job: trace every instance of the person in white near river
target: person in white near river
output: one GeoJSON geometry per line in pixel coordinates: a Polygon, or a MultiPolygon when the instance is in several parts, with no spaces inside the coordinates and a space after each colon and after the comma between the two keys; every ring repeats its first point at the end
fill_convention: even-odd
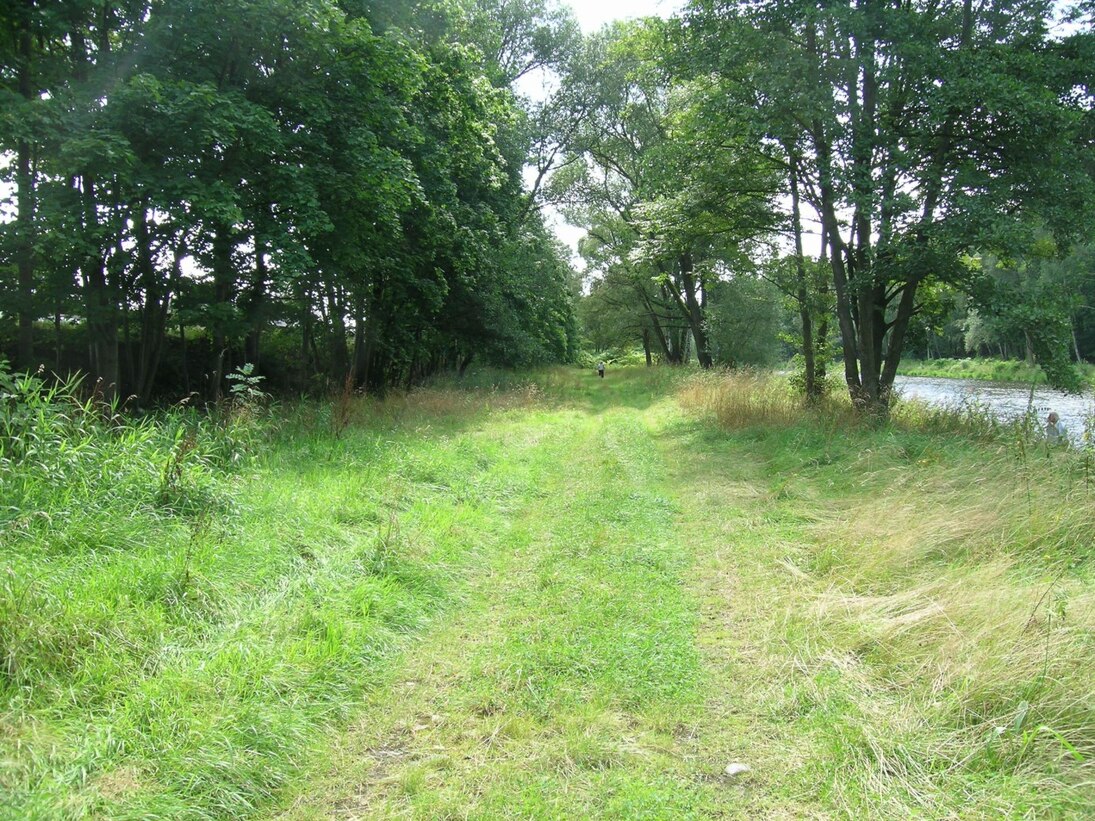
{"type": "Polygon", "coordinates": [[[605,374],[605,364],[603,361],[599,361],[596,367],[598,373],[601,378],[603,378],[605,374]]]}
{"type": "Polygon", "coordinates": [[[1058,415],[1055,411],[1051,411],[1048,415],[1045,428],[1046,436],[1050,444],[1067,443],[1066,430],[1058,415]]]}

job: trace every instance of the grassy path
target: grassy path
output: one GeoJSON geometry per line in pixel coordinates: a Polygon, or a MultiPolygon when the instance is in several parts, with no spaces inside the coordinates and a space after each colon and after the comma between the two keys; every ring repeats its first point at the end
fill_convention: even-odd
{"type": "MultiPolygon", "coordinates": [[[[218,518],[191,517],[146,504],[137,520],[94,507],[102,534],[84,550],[69,549],[68,537],[88,534],[85,519],[57,519],[15,534],[0,605],[0,819],[277,817],[289,821],[334,818],[1085,818],[1093,811],[1095,692],[1089,686],[1095,619],[1089,556],[1094,522],[1086,462],[1046,451],[1026,460],[962,437],[895,425],[875,431],[795,414],[726,431],[714,426],[701,401],[731,377],[676,383],[669,371],[615,371],[605,380],[562,368],[500,391],[432,390],[359,405],[354,424],[334,436],[322,405],[295,406],[253,470],[217,480],[208,496],[237,481],[218,518]],[[724,775],[732,761],[750,766],[745,776],[724,775]]],[[[746,384],[727,401],[772,408],[763,385],[746,384]]]]}
{"type": "MultiPolygon", "coordinates": [[[[399,661],[387,685],[373,691],[364,714],[284,812],[283,818],[813,818],[1086,817],[1088,760],[1051,738],[996,729],[1046,686],[1050,657],[1027,652],[1030,618],[1044,600],[1043,576],[979,577],[961,554],[943,566],[929,553],[923,567],[876,548],[854,512],[870,498],[849,462],[858,447],[823,427],[729,435],[685,412],[665,388],[633,373],[568,385],[569,404],[545,404],[492,419],[473,434],[501,454],[517,441],[523,492],[514,492],[503,526],[467,571],[463,599],[399,661]],[[1015,601],[1008,624],[988,622],[965,602],[976,585],[1015,601]],[[933,579],[941,573],[965,594],[953,596],[933,579]],[[744,776],[724,775],[732,761],[750,766],[744,776]]],[[[924,459],[941,440],[867,434],[866,467],[892,477],[917,453],[921,479],[952,504],[946,487],[962,478],[924,459]]],[[[911,507],[901,508],[912,537],[888,536],[897,546],[969,544],[966,530],[940,528],[928,493],[920,522],[911,507]]],[[[1083,627],[1051,620],[1041,641],[1085,642],[1083,627]]],[[[1079,580],[1058,591],[1086,608],[1088,591],[1079,580]]],[[[1063,677],[1081,657],[1072,648],[1053,661],[1063,677]]],[[[1078,700],[1068,707],[1082,722],[1085,708],[1078,700]]]]}
{"type": "Polygon", "coordinates": [[[586,401],[567,410],[521,414],[482,435],[507,441],[540,433],[541,445],[527,453],[527,480],[534,491],[512,513],[510,531],[483,555],[462,607],[409,653],[388,685],[376,692],[355,728],[337,743],[325,769],[284,815],[288,819],[402,817],[429,818],[624,818],[821,817],[828,802],[814,788],[816,773],[801,768],[808,738],[769,709],[783,656],[765,644],[780,634],[771,607],[791,579],[776,558],[786,545],[772,540],[771,502],[760,465],[726,446],[726,438],[685,418],[671,398],[636,395],[610,379],[596,385],[586,401]],[[747,762],[753,770],[742,778],[723,774],[730,762],[747,762]]]}
{"type": "MultiPolygon", "coordinates": [[[[694,642],[698,619],[697,598],[688,583],[691,550],[681,535],[682,508],[669,483],[658,427],[664,408],[600,407],[595,395],[593,409],[530,415],[513,424],[545,429],[542,446],[529,458],[536,491],[512,517],[511,530],[483,560],[463,608],[411,652],[392,684],[376,694],[356,730],[343,739],[326,776],[288,815],[294,818],[410,815],[420,817],[688,817],[710,802],[710,783],[719,771],[697,754],[696,727],[703,703],[703,659],[694,642]]],[[[518,430],[493,430],[487,435],[514,437],[518,430]]]]}

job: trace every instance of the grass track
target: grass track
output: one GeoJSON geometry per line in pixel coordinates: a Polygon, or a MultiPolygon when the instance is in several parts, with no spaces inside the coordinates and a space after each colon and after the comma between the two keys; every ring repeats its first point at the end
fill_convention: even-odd
{"type": "Polygon", "coordinates": [[[550,428],[549,441],[533,459],[538,491],[514,516],[512,528],[500,549],[486,556],[462,609],[412,652],[390,686],[378,692],[356,729],[347,736],[315,788],[288,813],[290,818],[415,816],[420,817],[691,817],[699,812],[707,786],[695,766],[694,728],[702,703],[702,660],[694,644],[698,613],[694,596],[685,583],[691,554],[679,537],[681,512],[665,482],[666,470],[655,427],[660,410],[604,406],[612,381],[591,398],[594,410],[555,411],[527,416],[519,424],[550,428]]]}
{"type": "Polygon", "coordinates": [[[764,512],[770,507],[765,466],[705,425],[686,419],[672,398],[647,394],[627,374],[598,383],[571,411],[525,414],[515,425],[549,429],[552,444],[534,457],[538,495],[514,517],[513,528],[477,575],[461,611],[414,649],[387,687],[374,693],[367,710],[284,819],[355,818],[824,818],[833,808],[802,769],[808,739],[795,727],[774,718],[762,704],[786,660],[765,643],[780,636],[773,611],[783,543],[773,543],[764,512]],[[732,780],[723,771],[733,761],[749,762],[752,773],[732,780]]]}
{"type": "Polygon", "coordinates": [[[429,391],[373,407],[337,440],[313,407],[300,407],[255,471],[237,477],[237,506],[195,538],[190,520],[162,517],[123,526],[103,515],[100,540],[80,550],[32,529],[7,557],[15,571],[47,560],[50,572],[23,598],[0,597],[13,628],[0,720],[0,818],[659,818],[1091,818],[1094,708],[1088,675],[1095,599],[1091,592],[1086,480],[1053,473],[1055,453],[1038,456],[1071,502],[1055,507],[1056,487],[1024,489],[1013,459],[952,435],[890,429],[857,431],[774,417],[731,433],[719,430],[675,391],[672,373],[612,370],[606,380],[566,369],[536,375],[540,387],[481,392],[429,391]],[[964,495],[967,474],[987,471],[980,497],[964,495]],[[722,775],[733,760],[753,768],[742,778],[722,775]],[[1011,495],[993,509],[993,480],[1011,495]],[[37,665],[50,676],[16,678],[37,665]],[[61,655],[85,634],[95,639],[61,655]]]}
{"type": "MultiPolygon", "coordinates": [[[[514,510],[512,529],[472,578],[463,607],[404,658],[388,686],[375,692],[362,718],[284,814],[284,818],[810,818],[1085,817],[1093,805],[1081,784],[1091,765],[1061,769],[1062,756],[1048,749],[1043,764],[1023,755],[1002,758],[977,740],[967,749],[972,766],[957,766],[939,754],[963,728],[945,725],[963,695],[959,689],[932,695],[930,679],[900,684],[908,664],[871,638],[871,626],[846,617],[830,604],[848,583],[825,570],[830,555],[851,562],[859,544],[842,519],[869,492],[844,471],[832,434],[721,433],[703,419],[686,415],[662,386],[648,386],[637,372],[615,373],[603,382],[575,383],[567,410],[532,410],[511,418],[512,431],[539,429],[544,445],[531,455],[537,494],[514,510]],[[725,778],[725,765],[738,760],[752,767],[745,777],[725,778]]],[[[907,446],[867,433],[881,471],[888,470],[887,447],[905,460],[907,446]]],[[[1032,602],[1040,590],[1037,573],[1026,588],[1032,602]]],[[[887,581],[895,594],[904,595],[899,575],[887,581]]],[[[1078,604],[1088,595],[1077,580],[1078,604]]]]}

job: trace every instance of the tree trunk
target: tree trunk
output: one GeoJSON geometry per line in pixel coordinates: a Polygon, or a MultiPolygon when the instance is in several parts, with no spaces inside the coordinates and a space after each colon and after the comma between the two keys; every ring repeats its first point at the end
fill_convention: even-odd
{"type": "Polygon", "coordinates": [[[667,364],[672,365],[680,364],[679,355],[673,350],[671,339],[661,325],[656,308],[646,291],[640,286],[639,292],[651,321],[655,336],[667,364]]]}
{"type": "Polygon", "coordinates": [[[802,346],[804,365],[804,390],[806,401],[810,403],[816,402],[820,394],[816,380],[814,333],[802,238],[802,228],[797,166],[794,152],[789,145],[786,146],[790,160],[790,170],[789,177],[792,202],[792,224],[794,237],[797,293],[800,314],[802,346]]]}
{"type": "Polygon", "coordinates": [[[354,320],[354,345],[351,370],[353,384],[355,388],[364,385],[368,377],[370,348],[367,341],[369,330],[369,324],[366,319],[364,300],[358,299],[356,304],[354,320]]]}
{"type": "MultiPolygon", "coordinates": [[[[817,330],[815,336],[815,386],[820,394],[824,393],[827,374],[828,359],[831,354],[828,343],[830,316],[828,306],[829,288],[827,282],[822,281],[818,283],[818,303],[821,307],[817,330]]],[[[828,240],[827,232],[822,225],[820,239],[821,252],[819,262],[824,262],[828,240]]]]}
{"type": "Polygon", "coordinates": [[[344,316],[344,307],[334,286],[329,281],[326,285],[328,328],[328,335],[330,350],[330,373],[341,383],[349,373],[349,353],[347,341],[347,333],[344,316]]]}
{"type": "Polygon", "coordinates": [[[17,183],[18,221],[17,230],[18,308],[18,331],[17,358],[19,367],[31,370],[34,366],[34,322],[36,318],[34,284],[35,257],[34,252],[34,208],[33,173],[31,168],[30,145],[25,141],[19,141],[17,152],[17,183]]]}
{"type": "MultiPolygon", "coordinates": [[[[681,282],[676,282],[671,271],[665,275],[664,282],[674,301],[680,310],[686,323],[687,329],[695,343],[697,359],[702,368],[712,368],[713,362],[710,354],[704,319],[704,314],[700,292],[701,285],[694,273],[694,264],[690,253],[682,253],[677,260],[677,273],[681,282]]],[[[682,358],[685,363],[689,357],[686,351],[682,358]]]]}
{"type": "MultiPolygon", "coordinates": [[[[811,122],[809,131],[816,159],[818,178],[816,208],[821,222],[824,239],[822,250],[827,254],[832,274],[836,300],[836,310],[840,332],[846,384],[853,402],[862,405],[862,387],[860,378],[857,336],[848,281],[848,275],[843,256],[843,247],[836,210],[836,192],[833,177],[832,146],[821,119],[816,116],[811,122]]],[[[807,52],[813,57],[809,73],[811,82],[820,82],[820,58],[815,27],[808,25],[805,32],[807,52]]]]}
{"type": "Polygon", "coordinates": [[[95,392],[106,402],[117,400],[119,393],[118,307],[116,297],[107,274],[105,262],[96,240],[98,218],[93,177],[86,175],[81,179],[84,210],[84,230],[89,251],[83,260],[82,269],[89,344],[89,352],[95,392]]]}
{"type": "Polygon", "coordinates": [[[245,344],[246,360],[257,367],[260,363],[260,345],[266,317],[266,292],[268,281],[268,272],[265,257],[265,244],[256,231],[254,240],[255,250],[254,278],[248,300],[247,310],[249,325],[248,335],[245,344]]]}
{"type": "Polygon", "coordinates": [[[217,228],[213,241],[214,308],[216,312],[212,324],[213,368],[210,377],[209,394],[213,402],[218,402],[221,398],[228,344],[227,330],[228,316],[232,308],[231,300],[234,281],[234,274],[232,266],[232,251],[234,242],[233,229],[229,226],[223,224],[217,228]]]}
{"type": "MultiPolygon", "coordinates": [[[[35,240],[35,182],[32,161],[32,146],[29,140],[23,139],[18,141],[16,151],[17,221],[18,319],[17,365],[30,371],[34,366],[34,322],[36,318],[34,286],[35,260],[34,246],[35,240]]],[[[35,97],[32,79],[33,40],[29,22],[18,34],[18,86],[20,96],[28,103],[35,97]]]]}
{"type": "MultiPolygon", "coordinates": [[[[155,269],[152,257],[151,239],[146,205],[142,203],[135,216],[135,239],[137,255],[138,280],[141,284],[144,294],[141,316],[141,330],[136,391],[140,404],[146,404],[150,398],[163,347],[171,293],[170,288],[165,289],[155,269]]],[[[175,269],[173,279],[177,279],[181,274],[177,255],[174,262],[175,269]]]]}
{"type": "Polygon", "coordinates": [[[110,290],[103,260],[97,256],[85,259],[83,271],[86,310],[88,326],[89,351],[95,392],[107,402],[115,400],[119,393],[119,362],[117,306],[110,290]]]}
{"type": "Polygon", "coordinates": [[[695,278],[693,261],[690,253],[682,254],[679,260],[682,287],[687,319],[695,345],[697,359],[702,368],[708,369],[713,366],[713,360],[709,348],[709,342],[706,330],[704,313],[699,294],[702,284],[695,278]]]}
{"type": "Polygon", "coordinates": [[[311,292],[305,288],[300,297],[300,306],[301,310],[300,321],[301,332],[300,361],[300,386],[303,391],[308,388],[309,378],[313,371],[310,362],[312,328],[314,321],[311,292]]]}
{"type": "Polygon", "coordinates": [[[63,348],[62,325],[62,313],[59,299],[55,307],[53,320],[54,322],[54,354],[55,358],[54,371],[61,374],[63,365],[63,348]]]}
{"type": "Polygon", "coordinates": [[[646,367],[652,367],[653,364],[651,348],[649,336],[649,329],[643,327],[642,332],[642,339],[645,357],[646,367]]]}

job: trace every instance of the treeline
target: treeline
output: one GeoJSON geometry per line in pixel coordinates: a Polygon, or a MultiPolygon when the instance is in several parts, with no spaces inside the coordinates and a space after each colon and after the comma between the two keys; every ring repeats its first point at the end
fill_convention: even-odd
{"type": "Polygon", "coordinates": [[[582,103],[551,191],[588,233],[581,252],[603,273],[584,312],[600,344],[626,339],[669,364],[694,356],[702,366],[759,358],[751,326],[768,333],[782,324],[769,308],[774,301],[792,313],[805,393],[815,399],[823,390],[831,346],[842,360],[844,381],[857,408],[885,414],[900,360],[908,346],[923,348],[953,309],[973,319],[966,330],[975,348],[1023,347],[1058,386],[1079,386],[1069,360],[1080,342],[1081,294],[1089,290],[1095,169],[1095,38],[1091,3],[1061,4],[1040,0],[819,3],[800,0],[692,0],[676,19],[617,24],[586,40],[569,65],[564,91],[582,103]]]}
{"type": "Polygon", "coordinates": [[[508,365],[569,359],[576,349],[572,273],[565,253],[547,231],[520,175],[536,138],[536,120],[510,86],[522,74],[555,61],[577,34],[571,17],[544,3],[471,0],[434,4],[348,0],[47,0],[5,5],[0,20],[0,157],[9,198],[0,235],[0,340],[18,368],[84,369],[106,394],[148,398],[194,390],[217,399],[227,371],[246,360],[288,387],[345,381],[377,391],[480,358],[508,365]]]}
{"type": "Polygon", "coordinates": [[[910,353],[924,359],[976,356],[1032,362],[1036,356],[1035,341],[1030,329],[1047,311],[1056,317],[1066,346],[1076,362],[1095,360],[1095,243],[1077,244],[1067,253],[1061,254],[1051,245],[1023,258],[998,260],[990,257],[978,261],[985,273],[1018,295],[1010,311],[985,312],[970,296],[952,288],[940,288],[933,293],[910,336],[910,353]]]}

